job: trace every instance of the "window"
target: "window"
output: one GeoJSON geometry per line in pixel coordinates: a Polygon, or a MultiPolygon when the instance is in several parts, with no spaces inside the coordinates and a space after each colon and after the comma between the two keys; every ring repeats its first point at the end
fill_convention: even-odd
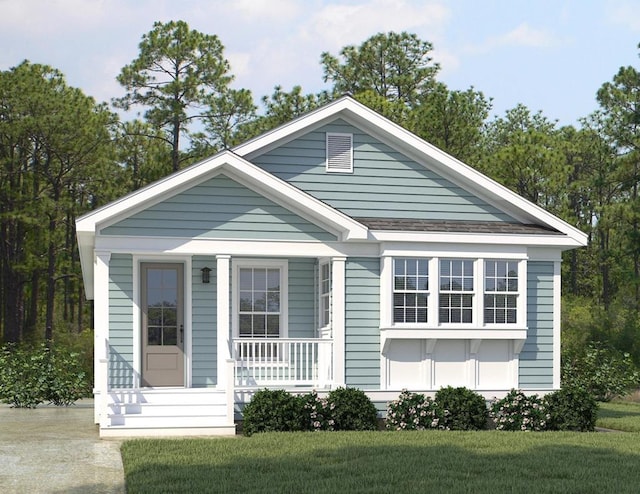
{"type": "Polygon", "coordinates": [[[327,262],[320,264],[320,277],[319,281],[320,285],[320,327],[326,327],[330,325],[331,318],[330,311],[330,306],[331,302],[330,298],[331,292],[331,267],[330,263],[327,262]]]}
{"type": "Polygon", "coordinates": [[[473,323],[474,284],[474,261],[470,260],[440,260],[440,284],[439,307],[439,317],[440,323],[473,323]]]}
{"type": "Polygon", "coordinates": [[[517,323],[518,274],[518,263],[515,261],[497,261],[489,260],[485,262],[484,292],[484,324],[494,324],[517,323]]]}
{"type": "Polygon", "coordinates": [[[393,278],[393,323],[423,323],[427,322],[427,318],[429,281],[429,275],[428,271],[429,263],[429,259],[394,259],[393,267],[394,271],[393,278]]]}
{"type": "Polygon", "coordinates": [[[239,336],[255,338],[266,337],[279,337],[281,333],[281,269],[276,267],[240,267],[238,271],[238,287],[239,293],[238,316],[238,324],[239,336]]]}
{"type": "Polygon", "coordinates": [[[389,288],[384,303],[385,310],[381,310],[381,328],[386,329],[424,330],[437,329],[471,329],[512,330],[526,328],[526,298],[525,293],[527,282],[526,261],[522,259],[509,259],[501,260],[481,258],[397,257],[383,259],[383,279],[389,288]]]}
{"type": "Polygon", "coordinates": [[[326,172],[353,173],[353,143],[352,134],[338,133],[326,133],[326,172]]]}

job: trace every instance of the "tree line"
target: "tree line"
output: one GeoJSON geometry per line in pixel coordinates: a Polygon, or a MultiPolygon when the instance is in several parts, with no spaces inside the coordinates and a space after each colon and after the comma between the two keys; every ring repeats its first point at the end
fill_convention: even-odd
{"type": "Polygon", "coordinates": [[[3,341],[52,340],[57,334],[79,332],[91,326],[91,307],[84,299],[74,227],[76,217],[212,154],[270,130],[347,92],[363,103],[589,234],[589,246],[566,253],[563,265],[564,341],[568,346],[581,347],[594,340],[605,341],[633,354],[640,362],[640,197],[640,72],[632,66],[623,67],[597,91],[598,107],[577,126],[564,126],[520,104],[491,120],[492,99],[476,89],[452,90],[437,78],[440,67],[431,57],[433,45],[410,33],[378,33],[358,45],[347,45],[337,54],[321,53],[320,60],[328,90],[310,94],[297,85],[288,91],[279,86],[259,100],[260,110],[249,89],[232,89],[233,76],[219,37],[192,30],[184,21],[156,22],[140,41],[138,57],[121,69],[117,78],[125,95],[101,105],[79,89],[68,86],[62,73],[54,68],[26,61],[0,74],[0,327],[3,341]],[[138,118],[124,119],[116,111],[139,110],[138,118]]]}

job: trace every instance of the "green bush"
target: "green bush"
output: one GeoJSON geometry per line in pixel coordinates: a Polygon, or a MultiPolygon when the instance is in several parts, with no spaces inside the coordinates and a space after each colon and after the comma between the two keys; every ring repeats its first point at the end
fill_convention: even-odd
{"type": "Polygon", "coordinates": [[[74,352],[70,352],[65,349],[54,348],[50,351],[49,360],[49,377],[47,381],[47,391],[45,399],[57,406],[68,406],[74,403],[83,396],[87,396],[89,384],[79,354],[74,352]]]}
{"type": "Polygon", "coordinates": [[[392,430],[421,430],[435,428],[439,428],[439,420],[436,413],[437,409],[435,402],[429,397],[423,395],[410,392],[404,388],[397,400],[390,402],[387,407],[386,422],[386,428],[392,430]]]}
{"type": "Polygon", "coordinates": [[[56,405],[70,405],[86,394],[89,386],[77,353],[73,353],[62,347],[50,349],[45,343],[32,347],[24,345],[7,344],[0,350],[0,401],[22,408],[34,408],[43,402],[48,401],[56,405]]]}
{"type": "Polygon", "coordinates": [[[319,398],[315,390],[299,397],[301,404],[301,425],[303,430],[318,431],[334,429],[334,421],[331,415],[331,410],[327,398],[319,398]]]}
{"type": "Polygon", "coordinates": [[[8,344],[3,346],[0,355],[0,400],[18,408],[35,408],[40,404],[44,402],[48,393],[48,387],[49,375],[48,371],[49,351],[44,345],[32,349],[23,345],[8,344]]]}
{"type": "Polygon", "coordinates": [[[494,422],[496,430],[513,431],[540,431],[546,429],[550,416],[547,410],[544,400],[535,395],[527,396],[520,391],[513,389],[502,399],[498,400],[491,403],[489,415],[494,422]]]}
{"type": "Polygon", "coordinates": [[[488,412],[485,399],[479,394],[465,387],[455,387],[448,386],[437,391],[435,395],[436,413],[439,422],[438,427],[450,430],[480,430],[486,428],[487,424],[488,412]]]}
{"type": "Polygon", "coordinates": [[[251,400],[243,409],[243,433],[248,436],[261,432],[288,431],[302,430],[302,400],[283,390],[272,390],[264,389],[255,393],[251,400]]]}
{"type": "Polygon", "coordinates": [[[568,387],[563,388],[545,396],[544,402],[549,414],[549,418],[547,426],[549,430],[578,431],[593,431],[597,418],[598,405],[592,394],[588,391],[582,388],[568,387]]]}
{"type": "Polygon", "coordinates": [[[331,416],[334,421],[334,429],[343,431],[348,430],[374,430],[378,429],[377,410],[375,406],[363,391],[353,388],[348,388],[340,387],[331,391],[328,396],[327,401],[331,416]]]}
{"type": "Polygon", "coordinates": [[[591,345],[583,353],[575,354],[570,353],[563,356],[562,373],[562,381],[564,386],[574,389],[581,389],[589,393],[598,401],[609,401],[615,397],[623,395],[636,388],[640,383],[640,374],[630,355],[611,348],[598,345],[591,345]]]}

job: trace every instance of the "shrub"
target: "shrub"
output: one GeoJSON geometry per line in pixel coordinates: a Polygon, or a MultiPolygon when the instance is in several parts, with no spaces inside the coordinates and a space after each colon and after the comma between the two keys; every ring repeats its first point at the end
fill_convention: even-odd
{"type": "Polygon", "coordinates": [[[334,426],[334,421],[331,415],[332,409],[328,402],[327,398],[319,398],[315,390],[307,394],[300,396],[302,417],[301,424],[303,430],[319,431],[326,430],[333,430],[334,426]]]}
{"type": "Polygon", "coordinates": [[[331,391],[328,396],[327,401],[334,423],[334,430],[375,430],[378,428],[377,415],[377,411],[375,406],[363,391],[353,388],[346,388],[340,387],[331,391]]]}
{"type": "Polygon", "coordinates": [[[640,383],[640,374],[630,355],[613,349],[597,345],[591,345],[581,354],[569,354],[564,356],[562,368],[562,380],[564,385],[573,389],[579,388],[588,392],[598,401],[608,401],[617,396],[623,395],[636,388],[640,383]]]}
{"type": "Polygon", "coordinates": [[[547,427],[551,430],[582,431],[592,431],[594,430],[597,417],[598,405],[592,394],[583,388],[567,387],[563,388],[545,396],[544,401],[550,416],[547,427]]]}
{"type": "Polygon", "coordinates": [[[394,430],[421,430],[439,427],[439,420],[436,414],[436,403],[430,398],[423,395],[410,392],[404,388],[401,393],[398,399],[389,403],[387,409],[386,428],[394,430]]]}
{"type": "Polygon", "coordinates": [[[512,389],[504,398],[493,402],[490,407],[489,416],[494,422],[497,430],[514,431],[540,431],[546,429],[550,418],[544,400],[538,397],[538,395],[527,396],[518,390],[512,389]]]}
{"type": "Polygon", "coordinates": [[[8,344],[4,346],[0,352],[0,400],[15,407],[28,408],[34,408],[43,402],[48,401],[56,405],[69,406],[86,394],[89,384],[77,353],[70,352],[64,347],[51,349],[43,343],[34,347],[22,345],[8,344]]]}
{"type": "Polygon", "coordinates": [[[255,393],[251,400],[245,407],[243,411],[243,433],[248,436],[260,432],[285,431],[293,431],[302,429],[301,419],[302,413],[301,400],[298,398],[283,390],[272,390],[264,389],[255,393]]]}
{"type": "Polygon", "coordinates": [[[71,352],[54,348],[49,355],[49,364],[47,384],[46,400],[58,406],[68,406],[74,403],[79,399],[87,395],[89,384],[78,353],[71,352]]]}
{"type": "Polygon", "coordinates": [[[455,388],[448,386],[437,391],[435,397],[437,418],[439,419],[439,428],[443,428],[449,430],[480,430],[486,428],[487,424],[488,412],[485,400],[481,395],[465,387],[459,387],[455,388]]]}
{"type": "Polygon", "coordinates": [[[6,344],[0,353],[0,400],[14,407],[23,408],[35,408],[40,404],[44,402],[48,393],[48,385],[49,375],[48,370],[49,350],[43,345],[32,349],[23,345],[6,344]]]}

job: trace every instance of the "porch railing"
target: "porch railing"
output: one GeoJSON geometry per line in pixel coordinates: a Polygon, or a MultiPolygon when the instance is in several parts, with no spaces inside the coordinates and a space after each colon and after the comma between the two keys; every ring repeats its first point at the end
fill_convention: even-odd
{"type": "Polygon", "coordinates": [[[249,338],[235,338],[233,342],[233,356],[235,364],[236,387],[286,386],[307,386],[324,387],[330,384],[333,378],[332,361],[333,341],[326,339],[249,338]]]}

